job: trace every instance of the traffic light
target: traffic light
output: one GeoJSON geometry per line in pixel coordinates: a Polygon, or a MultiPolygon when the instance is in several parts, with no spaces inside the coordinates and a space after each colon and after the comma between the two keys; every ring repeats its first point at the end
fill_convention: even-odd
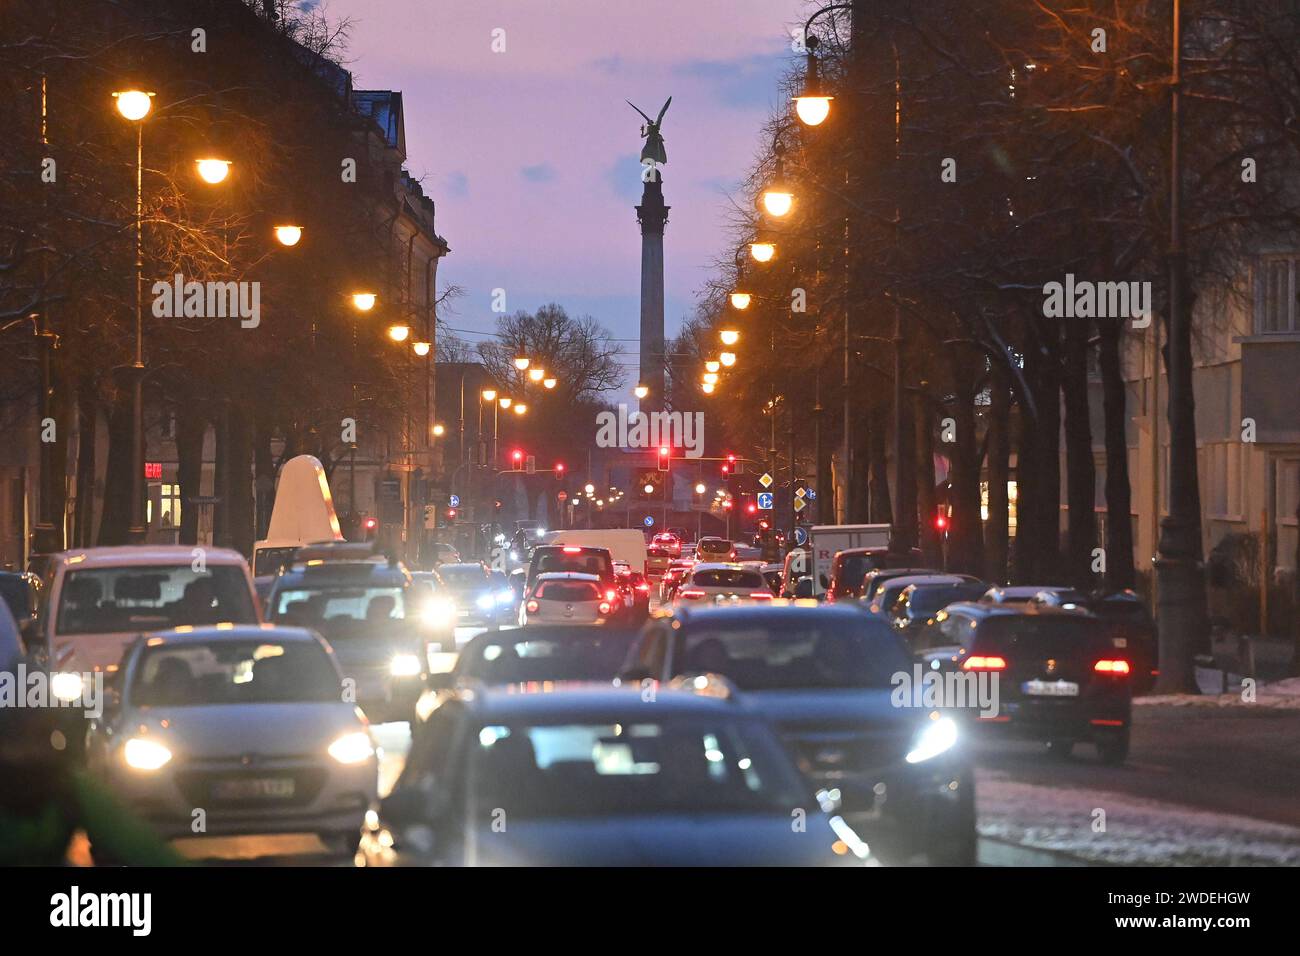
{"type": "Polygon", "coordinates": [[[746,506],[746,512],[751,515],[756,514],[758,509],[756,503],[751,501],[746,506]]]}
{"type": "Polygon", "coordinates": [[[669,470],[669,463],[671,456],[671,449],[666,446],[661,446],[658,451],[658,471],[665,472],[669,470]]]}
{"type": "Polygon", "coordinates": [[[554,476],[556,480],[563,480],[565,473],[565,466],[561,461],[554,464],[554,476]]]}
{"type": "Polygon", "coordinates": [[[523,471],[524,455],[522,450],[517,449],[511,452],[511,460],[512,470],[517,471],[523,471]]]}
{"type": "Polygon", "coordinates": [[[454,523],[457,517],[458,511],[456,508],[448,508],[446,511],[446,518],[449,523],[454,523]]]}
{"type": "Polygon", "coordinates": [[[663,483],[663,476],[657,471],[647,471],[639,473],[636,488],[640,500],[651,500],[659,497],[663,483]]]}
{"type": "Polygon", "coordinates": [[[721,466],[721,473],[724,479],[729,478],[735,473],[736,461],[736,456],[733,454],[728,454],[723,462],[721,466]]]}
{"type": "Polygon", "coordinates": [[[949,519],[941,505],[935,518],[934,525],[935,529],[941,533],[946,532],[949,524],[949,519]]]}

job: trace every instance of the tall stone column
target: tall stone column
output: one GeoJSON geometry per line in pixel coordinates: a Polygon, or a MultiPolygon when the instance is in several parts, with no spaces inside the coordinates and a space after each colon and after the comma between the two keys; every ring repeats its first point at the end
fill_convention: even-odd
{"type": "Polygon", "coordinates": [[[664,409],[665,369],[664,265],[663,239],[669,208],[664,202],[661,169],[656,168],[644,184],[641,205],[635,206],[642,237],[640,315],[640,358],[639,383],[648,387],[649,395],[640,401],[640,410],[648,412],[664,409]]]}

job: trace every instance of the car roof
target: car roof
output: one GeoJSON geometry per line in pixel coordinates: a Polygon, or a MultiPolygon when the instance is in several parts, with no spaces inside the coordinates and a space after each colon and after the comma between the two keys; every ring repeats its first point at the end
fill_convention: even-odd
{"type": "Polygon", "coordinates": [[[1011,605],[974,601],[950,603],[944,610],[950,613],[956,611],[973,616],[986,618],[991,617],[1024,616],[1077,618],[1081,617],[1096,619],[1095,615],[1083,608],[1068,608],[1029,604],[1015,604],[1011,605]]]}
{"type": "Polygon", "coordinates": [[[252,640],[263,640],[319,642],[321,638],[313,631],[306,628],[265,623],[231,625],[227,624],[196,626],[183,625],[166,631],[151,632],[145,640],[151,647],[160,644],[177,644],[191,642],[236,642],[252,640]]]}
{"type": "Polygon", "coordinates": [[[282,571],[276,579],[276,587],[296,586],[307,583],[356,583],[362,581],[378,581],[382,583],[407,583],[410,574],[401,564],[394,566],[387,562],[331,561],[313,561],[304,566],[297,565],[282,571]]]}
{"type": "Polygon", "coordinates": [[[596,583],[599,583],[600,579],[598,575],[582,572],[542,572],[537,577],[537,581],[558,580],[572,580],[596,583]]]}
{"type": "Polygon", "coordinates": [[[888,579],[887,586],[896,588],[900,583],[907,587],[914,585],[940,585],[975,584],[979,583],[968,578],[956,575],[932,573],[928,574],[908,575],[888,579]]]}
{"type": "Polygon", "coordinates": [[[773,620],[787,621],[813,619],[824,622],[872,621],[876,619],[864,614],[858,603],[845,603],[823,604],[811,599],[784,600],[776,599],[759,604],[724,606],[707,605],[696,607],[682,607],[674,609],[667,616],[678,619],[693,621],[698,619],[705,623],[720,618],[742,622],[748,621],[773,620]]]}
{"type": "Polygon", "coordinates": [[[722,714],[735,715],[747,713],[733,698],[720,698],[660,687],[652,699],[646,699],[638,686],[612,687],[604,682],[587,685],[565,685],[564,689],[547,691],[541,686],[474,687],[461,695],[481,719],[507,721],[515,719],[603,719],[614,716],[643,716],[649,720],[665,713],[675,716],[722,714]]]}
{"type": "MultiPolygon", "coordinates": [[[[102,567],[121,567],[155,565],[191,565],[195,558],[193,546],[153,545],[131,545],[77,549],[60,552],[53,556],[56,561],[79,568],[102,567]]],[[[240,553],[232,549],[212,547],[204,547],[203,552],[206,564],[231,565],[243,565],[246,561],[240,553]]]]}

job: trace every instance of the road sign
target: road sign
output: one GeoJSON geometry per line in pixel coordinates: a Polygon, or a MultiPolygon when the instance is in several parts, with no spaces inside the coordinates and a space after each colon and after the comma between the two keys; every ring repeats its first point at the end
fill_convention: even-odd
{"type": "Polygon", "coordinates": [[[461,504],[461,500],[459,495],[453,494],[449,496],[449,506],[453,508],[459,508],[461,504]]]}
{"type": "Polygon", "coordinates": [[[814,489],[808,488],[805,496],[807,500],[811,502],[816,500],[817,495],[814,489]]]}
{"type": "Polygon", "coordinates": [[[774,480],[770,474],[766,472],[758,479],[763,488],[768,488],[773,484],[774,480]]]}
{"type": "Polygon", "coordinates": [[[567,500],[568,496],[567,492],[561,490],[557,495],[558,500],[562,502],[567,500]]]}
{"type": "Polygon", "coordinates": [[[803,527],[796,527],[794,531],[794,541],[796,545],[801,547],[807,544],[809,537],[807,529],[803,527]]]}
{"type": "Polygon", "coordinates": [[[643,525],[647,528],[653,527],[655,523],[654,517],[650,515],[646,515],[643,519],[643,525]]]}
{"type": "Polygon", "coordinates": [[[796,513],[801,512],[806,505],[805,498],[797,497],[793,504],[793,508],[796,513]]]}
{"type": "Polygon", "coordinates": [[[425,529],[432,529],[436,527],[436,509],[434,505],[424,505],[424,520],[423,524],[425,529]]]}
{"type": "Polygon", "coordinates": [[[806,492],[805,488],[801,486],[796,489],[795,494],[797,498],[803,498],[806,492]]]}
{"type": "Polygon", "coordinates": [[[756,494],[756,499],[757,507],[762,510],[771,510],[773,507],[774,495],[769,492],[756,494]]]}

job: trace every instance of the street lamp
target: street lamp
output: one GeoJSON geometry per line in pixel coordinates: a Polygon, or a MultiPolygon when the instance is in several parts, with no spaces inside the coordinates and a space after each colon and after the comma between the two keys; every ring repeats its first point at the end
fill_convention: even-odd
{"type": "Polygon", "coordinates": [[[139,90],[113,92],[119,114],[136,125],[137,139],[136,172],[135,258],[135,336],[134,359],[132,366],[132,434],[130,523],[128,529],[128,540],[133,543],[143,543],[147,532],[144,507],[145,492],[144,479],[143,379],[145,370],[143,350],[143,257],[142,234],[143,222],[142,165],[143,120],[151,110],[153,93],[139,90]]]}
{"type": "Polygon", "coordinates": [[[716,388],[715,384],[708,382],[703,382],[701,385],[701,390],[706,394],[712,394],[716,388]]]}
{"type": "Polygon", "coordinates": [[[520,416],[526,414],[528,407],[525,403],[519,402],[514,404],[513,409],[516,414],[520,416]]]}
{"type": "Polygon", "coordinates": [[[750,293],[738,291],[733,291],[730,295],[730,303],[735,308],[742,311],[748,308],[751,302],[752,298],[750,293]]]}
{"type": "Polygon", "coordinates": [[[508,409],[511,407],[513,400],[507,396],[502,396],[497,400],[501,409],[508,409]]]}
{"type": "Polygon", "coordinates": [[[775,255],[776,251],[776,247],[773,243],[764,241],[750,243],[750,249],[751,255],[754,260],[761,263],[765,263],[771,261],[775,255]]]}
{"type": "Polygon", "coordinates": [[[428,355],[431,350],[431,343],[424,341],[418,341],[413,343],[413,350],[417,356],[423,357],[428,355]]]}
{"type": "Polygon", "coordinates": [[[558,380],[554,377],[548,377],[544,379],[543,384],[546,389],[551,390],[556,387],[558,380]]]}
{"type": "Polygon", "coordinates": [[[633,391],[637,399],[643,399],[647,397],[649,393],[649,388],[642,384],[638,384],[633,391]]]}
{"type": "Polygon", "coordinates": [[[432,426],[432,433],[434,437],[442,437],[445,433],[445,427],[442,423],[437,423],[432,426]]]}
{"type": "Polygon", "coordinates": [[[783,148],[778,140],[773,147],[776,158],[776,166],[773,180],[762,193],[761,198],[762,206],[767,213],[775,218],[782,218],[790,212],[793,204],[793,194],[785,183],[783,155],[783,148]]]}
{"type": "Polygon", "coordinates": [[[388,328],[387,333],[391,340],[399,343],[404,341],[409,337],[410,331],[409,326],[403,325],[393,325],[388,328]]]}
{"type": "Polygon", "coordinates": [[[832,96],[826,93],[819,80],[815,50],[818,44],[817,38],[806,33],[814,18],[833,9],[849,9],[853,4],[833,4],[814,13],[805,24],[805,43],[807,50],[806,68],[803,87],[799,95],[794,98],[796,113],[801,122],[810,127],[818,126],[826,119],[829,113],[832,96]]]}
{"type": "Polygon", "coordinates": [[[274,233],[278,242],[287,247],[294,246],[301,240],[303,229],[300,225],[283,224],[274,227],[274,233]]]}
{"type": "Polygon", "coordinates": [[[231,165],[230,161],[212,158],[202,158],[195,161],[198,174],[206,183],[215,185],[221,183],[227,178],[231,165]]]}
{"type": "Polygon", "coordinates": [[[719,373],[710,371],[712,372],[706,372],[703,376],[703,381],[705,384],[716,385],[719,379],[719,373]]]}
{"type": "Polygon", "coordinates": [[[530,359],[523,356],[519,356],[514,359],[514,365],[516,369],[522,372],[528,369],[530,364],[530,359]]]}
{"type": "Polygon", "coordinates": [[[497,399],[497,391],[493,389],[484,389],[481,393],[482,400],[491,402],[497,399]]]}
{"type": "Polygon", "coordinates": [[[720,369],[720,360],[709,360],[705,362],[705,368],[707,373],[717,373],[720,369]]]}
{"type": "Polygon", "coordinates": [[[538,366],[534,366],[528,370],[528,375],[531,381],[535,383],[540,382],[545,376],[545,369],[538,366]]]}
{"type": "Polygon", "coordinates": [[[351,298],[353,305],[356,309],[363,312],[367,312],[373,309],[376,303],[377,297],[375,293],[362,291],[353,293],[351,298]]]}
{"type": "Polygon", "coordinates": [[[736,330],[728,329],[720,330],[720,339],[723,344],[729,346],[733,346],[739,341],[740,333],[736,330]]]}
{"type": "Polygon", "coordinates": [[[727,351],[723,351],[719,356],[720,363],[724,367],[731,367],[735,365],[737,359],[735,353],[727,351]]]}

